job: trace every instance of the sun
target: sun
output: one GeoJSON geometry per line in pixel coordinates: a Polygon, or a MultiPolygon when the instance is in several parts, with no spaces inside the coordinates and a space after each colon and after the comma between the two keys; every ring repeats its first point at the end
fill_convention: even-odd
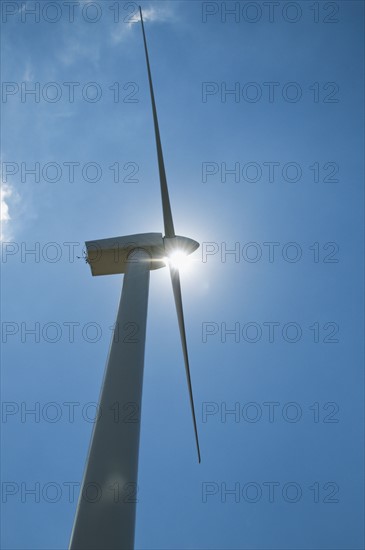
{"type": "Polygon", "coordinates": [[[189,262],[189,256],[182,250],[178,249],[169,254],[169,256],[164,258],[164,260],[165,264],[179,270],[186,267],[189,262]]]}

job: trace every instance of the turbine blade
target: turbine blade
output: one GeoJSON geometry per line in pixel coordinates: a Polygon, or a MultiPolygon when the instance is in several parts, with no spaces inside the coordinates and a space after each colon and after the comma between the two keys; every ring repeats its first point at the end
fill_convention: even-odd
{"type": "Polygon", "coordinates": [[[199,463],[201,462],[201,458],[198,435],[195,412],[192,388],[189,364],[185,328],[180,281],[179,270],[171,266],[170,267],[170,272],[176,308],[183,352],[186,373],[191,409],[194,427],[195,437],[199,463]]]}
{"type": "Polygon", "coordinates": [[[175,234],[170,203],[165,170],[163,155],[158,122],[152,79],[150,66],[144,25],[141,7],[139,5],[140,16],[141,20],[144,44],[150,92],[152,106],[154,125],[158,162],[163,214],[164,224],[165,236],[174,238],[175,234]]]}

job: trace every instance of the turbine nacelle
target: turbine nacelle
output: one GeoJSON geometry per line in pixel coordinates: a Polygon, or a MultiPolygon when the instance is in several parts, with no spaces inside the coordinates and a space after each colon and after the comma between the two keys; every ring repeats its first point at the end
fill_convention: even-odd
{"type": "Polygon", "coordinates": [[[180,259],[189,255],[199,247],[199,243],[189,238],[180,236],[170,237],[163,238],[162,233],[147,233],[90,241],[86,242],[86,260],[89,264],[93,276],[116,274],[121,274],[126,272],[128,264],[133,261],[133,256],[132,252],[138,249],[143,249],[151,256],[150,269],[155,270],[169,265],[175,268],[179,268],[180,259]]]}

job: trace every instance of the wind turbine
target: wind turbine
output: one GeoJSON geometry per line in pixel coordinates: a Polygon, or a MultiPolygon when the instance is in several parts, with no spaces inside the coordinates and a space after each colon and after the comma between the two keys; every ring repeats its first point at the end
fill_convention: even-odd
{"type": "Polygon", "coordinates": [[[70,542],[70,550],[129,550],[134,548],[139,443],[147,310],[150,270],[169,266],[179,326],[199,463],[200,453],[191,381],[183,311],[179,269],[179,260],[182,255],[188,255],[198,248],[199,244],[194,240],[176,235],[171,210],[164,163],[145,32],[141,8],[139,8],[141,21],[153,116],[158,163],[165,236],[160,233],[139,234],[86,242],[87,258],[93,276],[125,273],[117,319],[99,400],[99,415],[94,425],[70,542]]]}

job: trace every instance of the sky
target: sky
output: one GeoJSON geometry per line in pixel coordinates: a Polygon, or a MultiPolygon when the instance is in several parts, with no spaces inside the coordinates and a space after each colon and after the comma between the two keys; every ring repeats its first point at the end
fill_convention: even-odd
{"type": "MultiPolygon", "coordinates": [[[[202,461],[198,464],[177,321],[167,268],[151,272],[145,361],[136,534],[136,549],[333,550],[360,550],[364,544],[363,215],[364,35],[362,2],[254,2],[142,1],[175,230],[201,243],[181,275],[185,317],[202,461]]],[[[3,550],[67,549],[121,288],[122,276],[93,277],[83,258],[84,241],[138,233],[163,231],[156,153],[141,30],[134,2],[16,2],[2,1],[2,103],[1,201],[2,417],[2,546],[3,550]]]]}

